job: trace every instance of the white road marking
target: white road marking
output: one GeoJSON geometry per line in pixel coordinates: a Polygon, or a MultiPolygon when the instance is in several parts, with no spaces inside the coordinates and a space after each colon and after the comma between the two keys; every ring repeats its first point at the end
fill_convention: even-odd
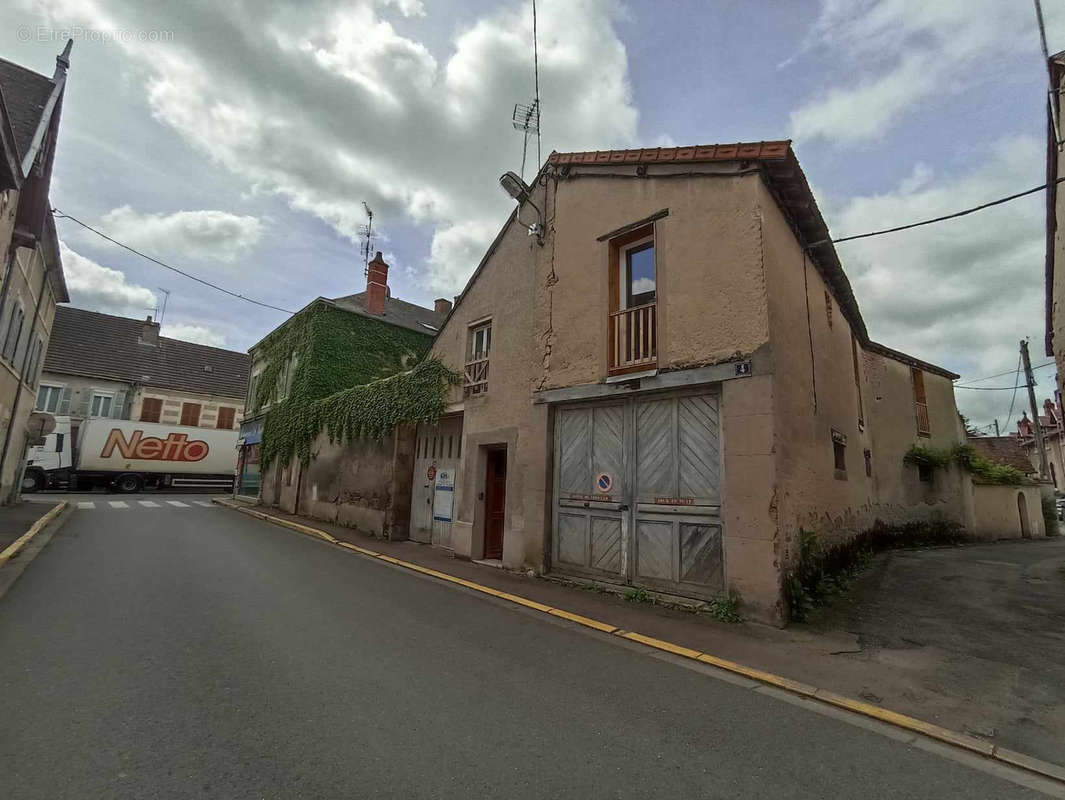
{"type": "Polygon", "coordinates": [[[210,508],[217,507],[217,505],[209,501],[194,501],[196,505],[210,508]]]}
{"type": "Polygon", "coordinates": [[[169,505],[177,507],[186,508],[189,506],[185,503],[174,500],[169,500],[165,502],[169,505]]]}
{"type": "Polygon", "coordinates": [[[95,503],[91,501],[81,501],[76,504],[79,509],[95,509],[95,503]]]}
{"type": "Polygon", "coordinates": [[[161,505],[153,501],[149,501],[141,500],[143,501],[138,501],[139,505],[144,507],[155,508],[159,508],[161,505]]]}
{"type": "Polygon", "coordinates": [[[122,501],[109,501],[109,505],[113,508],[129,508],[129,506],[126,502],[122,501]]]}

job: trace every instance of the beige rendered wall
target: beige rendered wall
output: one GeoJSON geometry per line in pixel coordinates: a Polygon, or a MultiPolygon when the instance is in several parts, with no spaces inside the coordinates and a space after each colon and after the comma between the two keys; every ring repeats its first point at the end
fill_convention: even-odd
{"type": "Polygon", "coordinates": [[[942,516],[967,525],[971,520],[970,481],[956,466],[937,471],[931,483],[920,482],[915,468],[905,465],[902,458],[913,443],[945,449],[964,441],[950,379],[925,370],[924,377],[932,434],[928,439],[917,435],[911,367],[852,343],[853,331],[812,260],[807,258],[768,191],[761,186],[762,233],[769,298],[775,432],[776,480],[773,497],[781,564],[786,567],[797,558],[799,529],[815,532],[823,544],[842,542],[880,521],[891,524],[942,516]],[[838,473],[834,464],[833,430],[846,437],[846,470],[838,473]],[[870,450],[871,474],[866,473],[865,451],[870,450]],[[857,350],[859,376],[855,377],[853,345],[857,350]]]}
{"type": "Polygon", "coordinates": [[[1037,538],[1046,537],[1046,529],[1041,507],[1041,491],[1039,486],[1006,486],[982,484],[973,484],[975,522],[970,531],[977,537],[987,539],[1037,538]],[[1027,533],[1023,530],[1020,508],[1022,502],[1026,511],[1029,529],[1027,533]]]}
{"type": "MultiPolygon", "coordinates": [[[[1056,222],[1054,239],[1051,245],[1054,270],[1051,292],[1051,318],[1050,323],[1053,334],[1052,349],[1057,368],[1057,386],[1060,392],[1065,384],[1065,184],[1058,184],[1056,191],[1056,202],[1053,212],[1056,222]]],[[[1063,78],[1056,91],[1050,95],[1058,104],[1058,118],[1062,121],[1062,97],[1061,90],[1065,90],[1065,70],[1059,70],[1063,78]]],[[[1057,167],[1056,173],[1058,177],[1065,177],[1065,150],[1058,148],[1056,153],[1057,167]]],[[[1048,130],[1048,138],[1054,134],[1048,130]]],[[[1065,125],[1065,120],[1058,124],[1065,125]]]]}
{"type": "MultiPolygon", "coordinates": [[[[21,375],[26,353],[32,340],[31,333],[40,337],[46,349],[55,313],[56,300],[50,285],[45,279],[45,261],[39,245],[36,249],[18,248],[12,263],[7,294],[0,312],[0,348],[7,330],[13,303],[18,303],[24,311],[25,317],[17,351],[11,362],[0,356],[0,443],[10,427],[11,434],[6,461],[0,474],[0,502],[5,504],[17,499],[18,493],[15,483],[21,471],[26,442],[26,423],[35,406],[39,365],[36,374],[21,375]],[[42,286],[44,294],[37,318],[35,314],[42,286]],[[15,409],[16,393],[20,397],[15,409]]],[[[6,258],[16,202],[14,193],[8,193],[8,206],[0,217],[3,221],[0,231],[0,258],[6,258]]],[[[33,365],[27,365],[27,371],[31,371],[33,365]]]]}
{"type": "Polygon", "coordinates": [[[756,199],[760,180],[757,175],[735,176],[722,165],[722,177],[653,179],[655,174],[681,171],[649,168],[648,180],[583,177],[548,185],[548,217],[554,217],[554,233],[544,249],[545,262],[553,259],[555,282],[548,286],[548,271],[541,270],[537,322],[544,356],[538,388],[555,388],[602,381],[608,370],[609,245],[596,237],[668,208],[669,214],[655,222],[659,369],[711,364],[754,351],[768,340],[767,298],[760,257],[760,233],[756,199]]]}
{"type": "MultiPolygon", "coordinates": [[[[535,201],[554,222],[543,249],[516,224],[507,229],[484,269],[469,288],[433,346],[433,353],[457,370],[464,364],[470,323],[492,317],[493,335],[488,393],[463,399],[458,391],[452,399],[463,407],[463,460],[453,542],[457,554],[478,558],[483,552],[484,445],[505,444],[508,448],[507,502],[503,560],[506,567],[543,569],[549,529],[551,436],[549,406],[531,404],[533,391],[603,382],[607,375],[609,245],[596,237],[668,208],[669,215],[655,222],[660,368],[696,366],[752,354],[764,373],[769,324],[756,199],[758,176],[729,176],[720,178],[649,180],[574,179],[538,188],[535,201]]],[[[767,374],[725,383],[722,388],[726,554],[729,580],[752,604],[767,596],[766,613],[773,613],[779,593],[769,487],[772,477],[772,386],[767,374]]]]}
{"type": "MultiPolygon", "coordinates": [[[[474,558],[483,557],[485,447],[504,445],[507,449],[507,471],[503,561],[507,567],[543,569],[549,437],[546,407],[532,404],[550,312],[537,314],[544,308],[540,300],[550,249],[541,247],[518,225],[511,223],[503,234],[487,266],[468,289],[433,346],[433,354],[460,373],[467,357],[469,324],[491,317],[492,339],[487,392],[463,399],[461,389],[456,389],[453,400],[462,404],[462,459],[457,481],[455,519],[451,531],[452,544],[457,555],[474,558]]],[[[534,202],[543,207],[543,188],[534,202]]]]}

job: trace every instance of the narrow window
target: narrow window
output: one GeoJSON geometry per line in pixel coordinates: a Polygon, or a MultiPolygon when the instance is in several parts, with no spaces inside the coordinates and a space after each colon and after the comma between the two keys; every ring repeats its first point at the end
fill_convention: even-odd
{"type": "Polygon", "coordinates": [[[13,303],[13,310],[9,322],[4,343],[3,356],[7,361],[13,361],[17,348],[21,334],[24,317],[23,309],[17,303],[13,303]]]}
{"type": "Polygon", "coordinates": [[[847,436],[838,430],[832,429],[831,434],[833,448],[833,452],[835,475],[836,479],[846,479],[846,446],[847,436]]]}
{"type": "Polygon", "coordinates": [[[457,447],[456,458],[461,458],[462,450],[462,439],[461,435],[457,437],[457,447]]]}
{"type": "Polygon", "coordinates": [[[824,294],[825,302],[827,323],[830,329],[833,327],[833,308],[831,295],[829,291],[825,290],[824,294]]]}
{"type": "Polygon", "coordinates": [[[183,403],[181,409],[180,425],[185,426],[198,427],[200,418],[201,405],[194,403],[183,403]]]}
{"type": "Polygon", "coordinates": [[[867,448],[863,452],[865,464],[865,472],[867,477],[872,477],[872,471],[871,450],[867,448]]]}
{"type": "Polygon", "coordinates": [[[216,427],[219,429],[231,429],[234,427],[235,415],[235,408],[223,406],[218,409],[216,427]]]}
{"type": "Polygon", "coordinates": [[[162,413],[163,401],[161,398],[146,397],[142,401],[142,405],[140,417],[140,421],[152,423],[156,423],[160,422],[162,413]]]}
{"type": "Polygon", "coordinates": [[[650,241],[631,247],[625,251],[625,278],[626,296],[625,308],[632,308],[654,302],[656,297],[655,255],[654,242],[650,241]]]}
{"type": "Polygon", "coordinates": [[[453,436],[448,436],[448,454],[447,456],[449,459],[452,458],[453,444],[453,436]]]}
{"type": "Polygon", "coordinates": [[[1058,483],[1057,479],[1055,466],[1053,462],[1050,462],[1050,467],[1052,482],[1054,487],[1056,488],[1058,487],[1058,483]]]}
{"type": "Polygon", "coordinates": [[[489,357],[492,341],[492,323],[489,321],[470,328],[469,335],[469,345],[464,378],[464,389],[467,396],[487,392],[488,384],[489,357]]]}
{"type": "Polygon", "coordinates": [[[920,369],[913,367],[911,371],[915,406],[916,426],[918,435],[928,438],[931,434],[930,423],[923,373],[920,369]]]}

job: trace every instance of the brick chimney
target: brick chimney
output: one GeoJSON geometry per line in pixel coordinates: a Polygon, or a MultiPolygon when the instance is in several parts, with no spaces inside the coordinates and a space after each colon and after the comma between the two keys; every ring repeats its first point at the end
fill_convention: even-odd
{"type": "Polygon", "coordinates": [[[143,323],[139,341],[142,344],[152,346],[158,346],[159,333],[160,327],[159,323],[154,321],[149,314],[143,323]]]}
{"type": "Polygon", "coordinates": [[[434,312],[439,315],[447,315],[452,309],[452,302],[445,298],[437,298],[434,303],[434,312]]]}
{"type": "Polygon", "coordinates": [[[387,280],[389,267],[382,257],[382,253],[378,251],[373,260],[369,262],[368,268],[365,306],[367,311],[374,314],[383,315],[385,311],[385,304],[388,293],[388,285],[387,280]]]}

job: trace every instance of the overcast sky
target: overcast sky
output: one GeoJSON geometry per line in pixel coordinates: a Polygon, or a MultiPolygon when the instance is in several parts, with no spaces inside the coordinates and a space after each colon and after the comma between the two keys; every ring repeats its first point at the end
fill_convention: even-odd
{"type": "MultiPolygon", "coordinates": [[[[297,309],[314,297],[349,294],[365,287],[357,241],[364,200],[373,208],[395,295],[424,304],[459,291],[512,206],[495,183],[500,172],[520,166],[521,138],[509,125],[512,105],[532,99],[530,2],[478,0],[381,0],[274,2],[199,0],[9,0],[0,11],[0,56],[50,75],[68,33],[75,37],[52,194],[53,205],[129,244],[227,287],[284,308],[297,309]]],[[[833,235],[841,236],[945,213],[1040,184],[1045,180],[1045,76],[1031,2],[1024,0],[691,0],[539,0],[543,151],[791,138],[833,235]]],[[[1031,337],[1034,364],[1042,364],[1044,200],[1041,193],[952,223],[838,246],[872,338],[975,379],[1016,368],[1018,339],[1031,337]]],[[[60,219],[65,268],[75,306],[142,316],[170,290],[164,333],[243,351],[285,317],[219,294],[107,244],[60,219]]],[[[1012,392],[957,390],[959,407],[980,423],[1006,419],[1012,392]]],[[[1051,52],[1065,48],[1065,0],[1045,0],[1051,52]]],[[[1040,397],[1052,392],[1052,368],[1038,370],[1040,397]]],[[[1009,375],[981,385],[1013,385],[1009,375]]]]}

